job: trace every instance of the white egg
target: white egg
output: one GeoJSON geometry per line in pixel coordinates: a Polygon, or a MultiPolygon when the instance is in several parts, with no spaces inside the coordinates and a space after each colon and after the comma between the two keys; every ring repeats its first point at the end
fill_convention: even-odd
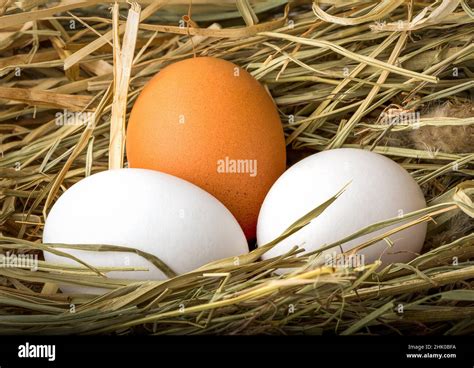
{"type": "MultiPolygon", "coordinates": [[[[169,266],[175,273],[179,274],[191,271],[209,262],[223,258],[237,256],[248,252],[247,242],[242,230],[229,210],[214,197],[191,183],[167,174],[143,169],[120,169],[101,172],[84,179],[72,186],[60,197],[51,210],[46,221],[43,237],[43,243],[86,244],[102,244],[132,247],[156,256],[169,266]]],[[[162,272],[146,259],[136,254],[127,252],[100,252],[60,248],[60,250],[75,256],[95,267],[145,267],[149,271],[113,271],[106,275],[111,278],[139,280],[161,280],[167,278],[162,272]]],[[[45,261],[80,266],[73,260],[45,252],[45,261]]],[[[99,293],[105,291],[93,288],[68,285],[60,287],[67,292],[84,292],[99,293]]]]}
{"type": "MultiPolygon", "coordinates": [[[[297,163],[285,172],[271,188],[264,201],[259,215],[257,229],[257,239],[259,246],[267,243],[277,237],[295,221],[333,196],[347,184],[351,182],[345,191],[318,217],[305,227],[280,243],[262,257],[266,259],[283,254],[296,245],[304,248],[307,252],[314,251],[344,238],[369,225],[427,207],[422,191],[418,185],[406,170],[390,159],[375,153],[359,149],[336,149],[318,153],[308,157],[297,163]]],[[[391,235],[389,239],[393,243],[391,248],[388,241],[382,240],[362,250],[353,257],[341,257],[339,247],[326,251],[320,261],[334,265],[353,266],[372,263],[379,258],[385,264],[399,262],[408,262],[420,252],[426,235],[426,223],[422,223],[391,235]]],[[[344,243],[341,248],[346,251],[399,225],[393,225],[386,228],[344,243]]]]}

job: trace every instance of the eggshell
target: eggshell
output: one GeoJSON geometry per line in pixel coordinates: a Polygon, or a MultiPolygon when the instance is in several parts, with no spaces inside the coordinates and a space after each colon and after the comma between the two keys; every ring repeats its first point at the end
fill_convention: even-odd
{"type": "MultiPolygon", "coordinates": [[[[407,171],[393,161],[379,154],[359,149],[336,149],[318,153],[304,159],[293,166],[282,175],[272,187],[265,199],[258,220],[257,234],[258,244],[262,245],[274,239],[298,219],[333,196],[348,183],[352,182],[343,194],[307,226],[283,241],[264,255],[265,259],[282,254],[296,245],[303,247],[306,251],[313,251],[344,238],[369,225],[427,207],[422,191],[407,171]]],[[[421,250],[426,234],[426,222],[409,228],[388,237],[395,244],[391,249],[386,241],[380,241],[360,251],[361,255],[354,264],[346,264],[343,257],[333,257],[340,252],[339,248],[328,250],[322,258],[324,262],[337,265],[357,265],[371,263],[380,257],[383,263],[408,262],[421,250]]],[[[347,251],[396,225],[342,244],[342,250],[347,251]]]]}
{"type": "Polygon", "coordinates": [[[127,155],[130,167],[153,169],[171,174],[192,182],[215,196],[234,214],[249,239],[254,237],[259,210],[267,192],[275,181],[284,172],[286,159],[284,134],[277,110],[269,94],[248,72],[228,61],[209,57],[198,57],[177,62],[166,67],[150,80],[139,96],[132,109],[127,130],[127,155]]]}
{"type": "MultiPolygon", "coordinates": [[[[191,183],[164,173],[142,169],[119,169],[97,173],[80,181],[67,190],[56,202],[48,215],[44,229],[43,243],[86,244],[105,244],[132,247],[157,256],[174,271],[179,274],[191,271],[209,262],[227,257],[237,256],[249,252],[244,234],[232,214],[214,197],[191,183]]],[[[166,279],[165,275],[151,263],[137,254],[120,252],[96,252],[73,249],[60,249],[79,258],[92,266],[117,267],[145,267],[150,271],[119,271],[109,272],[107,276],[111,278],[141,280],[159,280],[166,279]]],[[[80,266],[77,262],[45,251],[45,261],[80,266]]],[[[62,289],[69,292],[99,292],[95,289],[67,286],[62,289]]]]}

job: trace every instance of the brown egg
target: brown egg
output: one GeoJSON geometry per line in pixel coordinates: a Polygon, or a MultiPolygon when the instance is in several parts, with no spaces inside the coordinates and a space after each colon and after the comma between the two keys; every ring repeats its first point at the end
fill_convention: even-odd
{"type": "Polygon", "coordinates": [[[188,59],[169,65],[152,78],[142,91],[132,109],[127,130],[127,154],[130,167],[153,169],[185,179],[208,191],[223,203],[234,215],[242,227],[248,239],[254,239],[258,214],[266,194],[272,185],[285,169],[286,156],[283,130],[275,104],[262,85],[245,70],[228,61],[209,57],[197,57],[188,59]]]}

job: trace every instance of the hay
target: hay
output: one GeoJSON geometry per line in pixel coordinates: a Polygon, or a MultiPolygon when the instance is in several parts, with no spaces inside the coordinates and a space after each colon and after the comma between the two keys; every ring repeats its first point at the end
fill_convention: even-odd
{"type": "MultiPolygon", "coordinates": [[[[473,148],[472,79],[474,65],[473,10],[467,1],[417,2],[391,1],[374,2],[326,0],[309,6],[297,1],[285,7],[286,1],[192,1],[139,1],[140,6],[120,1],[112,16],[109,5],[98,1],[50,2],[26,1],[0,1],[0,61],[1,181],[0,246],[4,253],[40,255],[36,273],[26,267],[0,268],[0,334],[142,333],[151,334],[468,334],[474,332],[474,237],[472,221],[474,214],[473,148]],[[430,206],[423,210],[366,227],[342,242],[410,219],[409,225],[428,221],[428,236],[423,253],[408,264],[394,264],[380,271],[378,263],[350,270],[317,265],[318,253],[305,254],[297,247],[281,257],[260,261],[260,254],[319,215],[335,198],[303,217],[272,243],[238,259],[220,260],[188,274],[176,276],[158,258],[128,248],[121,251],[140,253],[172,277],[166,281],[134,282],[103,277],[111,269],[90,267],[78,261],[77,266],[48,264],[40,258],[43,251],[59,253],[55,245],[40,244],[45,217],[57,197],[74,183],[91,174],[123,165],[123,125],[134,101],[148,79],[167,64],[196,55],[208,55],[227,59],[247,69],[268,88],[279,108],[285,130],[291,163],[319,150],[354,146],[384,154],[406,168],[421,185],[430,206]],[[57,283],[88,285],[111,290],[101,297],[59,293],[57,283]],[[92,112],[82,124],[56,124],[57,112],[92,112]],[[416,122],[386,119],[387,113],[398,118],[421,111],[416,122]],[[273,273],[274,269],[294,266],[295,271],[282,277],[273,273]],[[457,115],[442,107],[465,106],[457,115]]],[[[102,251],[121,249],[106,245],[76,245],[81,248],[102,251]]],[[[404,228],[406,224],[386,232],[384,237],[404,228]]],[[[368,247],[382,236],[360,245],[368,247]]]]}

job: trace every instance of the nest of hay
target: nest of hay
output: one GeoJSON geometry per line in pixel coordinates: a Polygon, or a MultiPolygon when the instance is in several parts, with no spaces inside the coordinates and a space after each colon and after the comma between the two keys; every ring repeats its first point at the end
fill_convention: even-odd
{"type": "MultiPolygon", "coordinates": [[[[0,0],[0,59],[1,183],[0,246],[4,255],[38,255],[38,268],[0,267],[0,334],[142,333],[155,334],[467,334],[474,332],[474,265],[473,201],[474,119],[472,96],[474,65],[474,11],[469,1],[322,1],[311,4],[281,0],[250,1],[173,1],[108,4],[96,1],[76,2],[20,1],[0,0]],[[412,225],[425,220],[430,225],[423,253],[407,264],[394,264],[380,270],[377,263],[356,268],[313,267],[317,254],[305,255],[297,248],[278,258],[262,261],[259,256],[281,238],[236,260],[221,260],[193,272],[163,281],[136,282],[108,279],[98,272],[80,264],[74,267],[43,262],[42,253],[54,250],[54,246],[40,243],[46,214],[63,191],[84,177],[126,162],[123,151],[124,125],[133,102],[148,79],[168,63],[195,55],[208,55],[227,59],[247,69],[268,88],[279,108],[288,144],[289,165],[317,151],[342,147],[359,147],[386,155],[407,169],[421,186],[428,200],[428,209],[364,228],[351,239],[408,219],[412,225]],[[61,283],[90,285],[111,290],[103,296],[63,294],[56,287],[61,283]],[[64,112],[93,112],[91,124],[57,124],[56,116],[64,112]],[[281,277],[272,271],[286,266],[295,270],[281,277]],[[416,124],[402,117],[416,115],[416,124]]],[[[281,237],[294,233],[325,209],[323,205],[295,223],[281,237]]],[[[94,251],[107,251],[112,247],[97,245],[94,251]]],[[[370,246],[378,237],[360,246],[370,246]]]]}

